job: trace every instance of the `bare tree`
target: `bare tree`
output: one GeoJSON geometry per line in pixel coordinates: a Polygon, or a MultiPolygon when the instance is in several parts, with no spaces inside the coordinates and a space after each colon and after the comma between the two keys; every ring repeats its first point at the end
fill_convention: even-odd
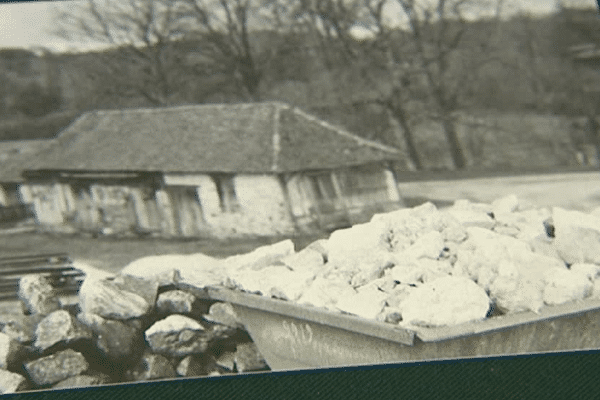
{"type": "Polygon", "coordinates": [[[413,125],[420,120],[433,118],[441,122],[450,151],[454,166],[459,169],[465,167],[466,161],[455,127],[455,112],[459,107],[459,100],[468,86],[467,82],[474,72],[488,62],[483,56],[471,57],[474,47],[480,53],[491,53],[493,31],[486,37],[478,37],[476,43],[466,43],[465,38],[469,25],[468,17],[477,18],[485,14],[498,19],[503,0],[315,0],[302,3],[304,19],[324,41],[339,43],[351,67],[360,70],[359,76],[378,89],[378,94],[365,96],[361,101],[379,104],[385,107],[390,117],[401,129],[401,136],[396,139],[404,146],[413,165],[418,169],[422,167],[413,132],[413,125]],[[351,32],[358,26],[368,27],[371,36],[362,42],[357,41],[351,32]]]}
{"type": "Polygon", "coordinates": [[[334,70],[343,64],[343,73],[337,73],[332,77],[334,89],[338,95],[338,103],[354,106],[369,104],[375,104],[384,108],[391,122],[397,145],[405,148],[411,165],[416,170],[422,169],[422,164],[415,142],[411,123],[415,116],[411,107],[411,97],[405,89],[411,73],[403,48],[406,44],[401,35],[395,35],[394,30],[387,27],[384,20],[383,9],[388,0],[357,0],[353,1],[335,0],[316,0],[314,1],[303,1],[298,4],[300,10],[295,14],[299,16],[299,23],[304,25],[317,41],[320,56],[327,68],[334,70]],[[370,27],[372,36],[363,41],[357,40],[353,31],[359,21],[370,27]]]}
{"type": "Polygon", "coordinates": [[[107,49],[98,53],[100,62],[87,72],[94,78],[102,77],[113,81],[114,85],[106,85],[104,89],[116,95],[126,97],[142,96],[153,105],[167,104],[170,97],[184,87],[186,79],[181,70],[180,55],[174,45],[183,35],[182,27],[176,12],[176,4],[168,0],[129,0],[125,1],[107,0],[85,0],[75,4],[73,9],[66,10],[57,7],[55,13],[56,26],[53,33],[70,40],[91,41],[106,45],[107,49]]]}
{"type": "MultiPolygon", "coordinates": [[[[469,26],[468,15],[476,17],[494,10],[499,11],[501,3],[484,0],[395,0],[402,10],[407,21],[407,30],[414,45],[416,64],[428,90],[429,106],[435,118],[441,122],[455,168],[462,168],[466,166],[466,159],[456,129],[454,114],[460,107],[459,99],[469,75],[473,70],[458,69],[454,68],[454,59],[461,56],[464,38],[469,26]]],[[[482,51],[485,47],[486,42],[480,42],[482,51]]]]}
{"type": "Polygon", "coordinates": [[[595,151],[594,162],[597,162],[600,154],[600,125],[598,121],[598,115],[600,111],[600,76],[598,72],[600,68],[600,58],[597,53],[600,46],[600,23],[597,17],[597,10],[593,7],[582,8],[574,6],[565,1],[560,1],[559,3],[562,26],[561,34],[562,44],[571,52],[576,70],[576,79],[578,92],[587,121],[586,134],[586,142],[592,144],[595,151]],[[582,50],[581,45],[585,45],[582,50]]]}
{"type": "Polygon", "coordinates": [[[220,72],[232,77],[243,97],[250,100],[260,100],[260,85],[269,62],[274,58],[283,39],[281,35],[287,28],[285,22],[287,20],[285,3],[274,0],[178,0],[180,7],[179,11],[182,20],[187,22],[188,30],[187,37],[198,40],[201,45],[200,51],[204,62],[203,66],[208,73],[220,72]]]}
{"type": "Polygon", "coordinates": [[[262,70],[277,47],[275,40],[261,48],[261,41],[269,35],[260,36],[262,30],[272,30],[277,19],[281,19],[282,7],[275,0],[85,0],[68,11],[57,9],[56,17],[57,25],[54,34],[70,39],[84,39],[104,43],[117,50],[103,51],[102,61],[94,73],[112,77],[117,81],[112,89],[122,96],[134,96],[141,95],[152,104],[159,105],[168,103],[172,97],[189,90],[189,81],[194,77],[225,77],[219,81],[222,86],[234,81],[239,97],[251,100],[260,99],[260,83],[263,76],[262,70]],[[131,70],[128,75],[122,69],[125,64],[131,70]]]}

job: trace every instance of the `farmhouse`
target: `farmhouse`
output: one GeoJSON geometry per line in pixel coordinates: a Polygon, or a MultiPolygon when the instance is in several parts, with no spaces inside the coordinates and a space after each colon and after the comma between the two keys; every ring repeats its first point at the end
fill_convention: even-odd
{"type": "Polygon", "coordinates": [[[59,144],[38,156],[34,167],[24,172],[28,192],[33,202],[38,223],[49,228],[67,228],[111,234],[135,233],[168,236],[203,237],[269,236],[328,229],[365,221],[375,213],[400,208],[402,204],[391,164],[401,156],[397,150],[359,137],[317,119],[285,103],[270,102],[232,105],[200,105],[163,108],[96,111],[84,114],[63,131],[56,140],[59,144]]]}

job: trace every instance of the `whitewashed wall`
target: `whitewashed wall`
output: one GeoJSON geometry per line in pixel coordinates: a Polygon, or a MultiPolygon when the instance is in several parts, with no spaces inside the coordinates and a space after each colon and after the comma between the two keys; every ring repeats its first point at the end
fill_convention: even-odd
{"type": "Polygon", "coordinates": [[[207,234],[219,237],[229,237],[255,235],[263,236],[282,234],[291,234],[294,230],[294,225],[288,207],[283,190],[277,176],[271,175],[238,174],[233,177],[233,185],[235,189],[236,199],[239,206],[235,211],[222,210],[217,186],[209,175],[199,174],[165,175],[165,186],[195,186],[197,190],[207,227],[207,234]]]}
{"type": "Polygon", "coordinates": [[[65,217],[67,211],[65,197],[61,185],[55,184],[30,183],[22,185],[20,189],[22,197],[25,201],[33,204],[35,214],[36,222],[41,225],[58,226],[64,225],[65,217]]]}
{"type": "MultiPolygon", "coordinates": [[[[84,191],[85,200],[67,184],[52,184],[32,183],[23,186],[22,197],[33,202],[38,223],[51,226],[71,225],[80,229],[103,231],[107,234],[129,232],[135,230],[152,232],[168,236],[210,236],[223,238],[247,236],[268,236],[293,234],[299,228],[308,231],[314,227],[314,206],[318,200],[305,174],[299,173],[287,176],[285,185],[277,174],[239,174],[230,176],[235,198],[222,199],[215,181],[209,174],[164,174],[164,187],[155,191],[135,185],[110,185],[97,182],[84,191]]],[[[392,175],[382,168],[373,170],[382,183],[375,202],[399,201],[397,189],[392,175]]],[[[330,200],[342,205],[338,211],[345,212],[349,198],[341,194],[330,200]]]]}

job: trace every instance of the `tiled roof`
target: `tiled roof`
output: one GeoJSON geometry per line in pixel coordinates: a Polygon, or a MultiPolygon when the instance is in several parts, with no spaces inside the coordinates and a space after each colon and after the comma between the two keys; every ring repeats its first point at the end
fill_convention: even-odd
{"type": "Polygon", "coordinates": [[[238,172],[257,173],[294,171],[310,169],[327,169],[397,159],[401,154],[394,148],[363,139],[340,128],[330,125],[284,103],[269,102],[227,105],[198,105],[161,108],[112,110],[90,112],[83,115],[63,131],[56,140],[61,143],[48,151],[36,161],[34,169],[63,170],[197,172],[238,172]]]}

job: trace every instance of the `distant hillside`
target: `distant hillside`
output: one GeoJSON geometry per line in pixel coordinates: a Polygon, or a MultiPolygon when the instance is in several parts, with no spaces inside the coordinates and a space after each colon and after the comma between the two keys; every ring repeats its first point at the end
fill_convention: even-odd
{"type": "MultiPolygon", "coordinates": [[[[465,59],[482,64],[466,83],[465,93],[459,100],[462,108],[492,108],[501,111],[519,110],[525,108],[546,112],[577,114],[579,101],[574,99],[573,84],[577,74],[572,67],[567,48],[584,40],[579,29],[566,21],[566,15],[559,14],[538,18],[519,16],[506,21],[482,20],[471,23],[462,40],[462,53],[453,61],[457,68],[466,68],[465,59]],[[491,61],[477,58],[479,53],[474,47],[483,37],[495,38],[487,45],[494,53],[491,61]]],[[[60,110],[88,110],[96,108],[115,108],[151,105],[141,94],[123,90],[123,82],[146,79],[142,65],[136,64],[125,48],[95,53],[77,54],[47,54],[41,57],[26,51],[0,51],[0,81],[5,81],[10,90],[0,90],[0,112],[7,111],[4,118],[10,118],[15,113],[8,109],[25,84],[33,80],[39,82],[43,89],[61,96],[60,110]]],[[[323,74],[333,77],[343,75],[348,62],[336,55],[335,44],[320,43],[308,35],[296,34],[286,37],[269,31],[252,34],[257,61],[262,67],[261,86],[262,100],[270,100],[288,82],[302,83],[306,88],[307,103],[321,103],[328,100],[320,95],[321,90],[334,90],[323,86],[323,74]]],[[[179,82],[170,96],[169,104],[240,101],[240,96],[232,80],[232,71],[217,69],[203,57],[203,42],[196,40],[175,43],[170,51],[175,55],[168,82],[179,82]]],[[[400,31],[393,33],[392,40],[401,42],[404,34],[400,31]]],[[[348,91],[357,83],[348,81],[348,91]]],[[[357,95],[365,88],[356,87],[357,95]]],[[[337,98],[333,94],[329,100],[337,98]]]]}
{"type": "Polygon", "coordinates": [[[59,131],[71,123],[80,114],[75,111],[63,111],[65,112],[50,114],[43,117],[37,118],[10,120],[0,121],[0,140],[4,141],[9,140],[22,140],[45,139],[53,138],[59,131]]]}

